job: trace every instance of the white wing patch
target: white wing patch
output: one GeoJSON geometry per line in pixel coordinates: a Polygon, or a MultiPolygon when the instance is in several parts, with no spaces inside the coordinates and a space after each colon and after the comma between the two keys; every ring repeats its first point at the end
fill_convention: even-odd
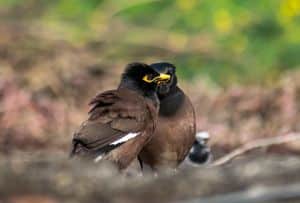
{"type": "MultiPolygon", "coordinates": [[[[140,134],[141,133],[128,133],[128,134],[117,140],[111,143],[110,145],[116,145],[130,140],[134,138],[140,134]]],[[[104,156],[102,153],[101,155],[97,156],[94,160],[95,164],[96,163],[102,160],[104,156]]]]}
{"type": "Polygon", "coordinates": [[[111,145],[117,145],[117,144],[125,142],[131,139],[132,139],[140,134],[141,133],[130,133],[117,140],[111,143],[111,145]]]}

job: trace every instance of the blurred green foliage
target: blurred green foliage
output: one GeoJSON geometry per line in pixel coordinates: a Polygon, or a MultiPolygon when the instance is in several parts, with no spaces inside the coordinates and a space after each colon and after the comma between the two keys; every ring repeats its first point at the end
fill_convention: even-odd
{"type": "MultiPolygon", "coordinates": [[[[42,10],[33,20],[44,24],[47,28],[60,30],[63,37],[73,43],[84,43],[92,41],[104,43],[105,49],[99,57],[103,60],[129,61],[134,60],[157,61],[166,60],[177,64],[179,74],[183,77],[189,79],[197,76],[206,78],[210,81],[222,85],[227,85],[233,83],[273,83],[280,74],[288,70],[300,67],[300,0],[262,0],[258,1],[246,0],[221,0],[217,1],[203,0],[163,0],[159,1],[93,0],[86,1],[80,0],[63,0],[59,1],[33,0],[28,1],[6,0],[0,0],[0,5],[7,8],[20,7],[30,7],[27,5],[40,5],[36,8],[42,10]]],[[[33,12],[33,6],[26,12],[33,12]]]]}

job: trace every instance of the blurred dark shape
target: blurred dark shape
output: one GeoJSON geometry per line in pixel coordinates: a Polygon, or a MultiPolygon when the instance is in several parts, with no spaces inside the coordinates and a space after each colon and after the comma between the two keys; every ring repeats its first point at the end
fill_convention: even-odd
{"type": "Polygon", "coordinates": [[[279,62],[281,66],[282,69],[294,69],[299,68],[300,64],[300,59],[299,55],[300,51],[300,44],[298,43],[296,44],[291,44],[285,45],[283,50],[281,52],[279,58],[279,62]]]}
{"type": "Polygon", "coordinates": [[[270,40],[278,38],[283,33],[283,29],[279,23],[273,18],[263,18],[258,21],[251,24],[249,26],[247,29],[247,33],[249,33],[251,38],[255,39],[270,40]]]}
{"type": "Polygon", "coordinates": [[[207,145],[210,137],[208,133],[206,132],[198,132],[196,136],[196,139],[189,153],[188,158],[189,158],[191,162],[198,164],[203,164],[208,162],[212,160],[212,155],[210,147],[207,145]]]}
{"type": "Polygon", "coordinates": [[[206,163],[210,160],[211,160],[212,153],[211,155],[211,149],[206,145],[202,143],[198,143],[197,140],[193,145],[191,150],[188,156],[189,156],[189,159],[194,163],[198,164],[202,164],[206,163]]]}

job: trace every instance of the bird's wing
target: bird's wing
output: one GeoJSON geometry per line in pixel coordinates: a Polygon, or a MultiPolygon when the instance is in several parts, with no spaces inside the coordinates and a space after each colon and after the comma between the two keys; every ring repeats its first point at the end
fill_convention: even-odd
{"type": "Polygon", "coordinates": [[[109,145],[116,145],[127,140],[139,135],[146,125],[146,119],[149,114],[149,108],[147,108],[147,103],[143,97],[129,90],[111,90],[97,95],[90,103],[91,108],[89,112],[89,118],[85,121],[74,135],[73,141],[80,142],[85,147],[89,149],[94,149],[98,150],[109,145]]]}

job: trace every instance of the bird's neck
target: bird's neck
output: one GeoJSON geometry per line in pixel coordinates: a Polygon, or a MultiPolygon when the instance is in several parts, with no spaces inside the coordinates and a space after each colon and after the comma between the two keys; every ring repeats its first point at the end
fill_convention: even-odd
{"type": "Polygon", "coordinates": [[[159,114],[162,116],[167,116],[165,117],[171,116],[177,113],[177,112],[180,108],[182,104],[183,106],[185,96],[183,92],[180,88],[176,86],[176,88],[172,88],[168,93],[162,96],[159,96],[160,102],[160,109],[159,114]]]}

